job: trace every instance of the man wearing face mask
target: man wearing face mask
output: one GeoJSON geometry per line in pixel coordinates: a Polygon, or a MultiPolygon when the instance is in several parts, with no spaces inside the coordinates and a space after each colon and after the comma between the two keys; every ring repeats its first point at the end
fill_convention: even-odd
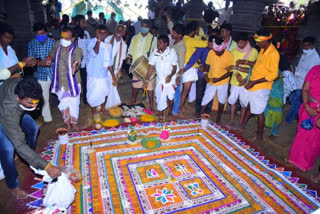
{"type": "Polygon", "coordinates": [[[48,61],[54,59],[54,68],[52,81],[51,86],[51,92],[56,94],[60,102],[58,107],[62,114],[65,123],[68,129],[78,130],[77,126],[79,114],[80,97],[81,87],[80,80],[80,76],[78,71],[81,64],[81,60],[83,55],[82,50],[75,44],[74,40],[76,36],[71,28],[65,27],[61,33],[61,39],[55,45],[52,49],[49,54],[48,61]]]}
{"type": "Polygon", "coordinates": [[[35,151],[37,135],[40,127],[37,124],[28,114],[24,114],[25,111],[33,111],[37,106],[42,95],[42,91],[41,86],[35,78],[31,77],[26,79],[17,78],[13,78],[5,81],[0,87],[0,140],[1,144],[0,149],[0,159],[7,185],[13,194],[17,199],[21,199],[27,197],[27,193],[19,187],[18,175],[14,160],[14,152],[16,151],[22,159],[23,159],[30,165],[37,169],[46,170],[49,175],[54,178],[61,175],[60,169],[57,167],[52,165],[39,156],[35,151]]]}
{"type": "Polygon", "coordinates": [[[297,119],[298,112],[301,104],[302,104],[302,87],[306,76],[312,67],[313,67],[320,64],[320,59],[318,54],[313,45],[314,45],[315,39],[312,37],[307,37],[303,39],[302,45],[302,49],[303,53],[299,61],[298,65],[293,72],[295,76],[296,88],[296,90],[290,95],[289,99],[291,104],[291,108],[289,113],[287,115],[285,121],[289,124],[291,123],[293,119],[297,119]]]}
{"type": "MultiPolygon", "coordinates": [[[[109,36],[105,39],[105,43],[108,43],[112,45],[112,54],[114,75],[116,76],[116,80],[118,81],[122,75],[123,74],[122,69],[122,65],[124,58],[125,60],[127,50],[127,46],[122,37],[125,35],[125,27],[122,25],[118,25],[116,28],[115,34],[109,36]]],[[[122,104],[121,103],[120,97],[117,88],[117,86],[114,86],[111,81],[109,84],[110,86],[110,92],[109,96],[107,100],[106,107],[109,108],[115,106],[122,104]]],[[[109,78],[110,81],[113,78],[109,78]]]]}
{"type": "MultiPolygon", "coordinates": [[[[144,56],[148,58],[149,58],[150,54],[157,48],[157,38],[155,37],[149,32],[150,28],[150,24],[149,20],[144,19],[142,22],[141,32],[136,35],[132,38],[131,43],[129,47],[128,52],[126,59],[128,65],[131,61],[132,65],[139,57],[144,56]]],[[[136,99],[138,91],[138,89],[143,88],[143,82],[133,75],[132,96],[132,103],[136,103],[136,99]]],[[[151,110],[153,110],[153,91],[155,78],[149,82],[147,89],[150,107],[151,110]]]]}
{"type": "Polygon", "coordinates": [[[35,23],[33,26],[33,31],[35,35],[35,39],[31,40],[28,44],[28,56],[37,59],[37,71],[34,76],[38,79],[43,91],[44,104],[42,108],[42,114],[45,124],[46,125],[50,124],[52,120],[49,101],[51,80],[52,79],[53,67],[50,62],[45,59],[48,57],[50,50],[54,47],[55,41],[47,36],[47,31],[45,25],[42,23],[35,23]]]}

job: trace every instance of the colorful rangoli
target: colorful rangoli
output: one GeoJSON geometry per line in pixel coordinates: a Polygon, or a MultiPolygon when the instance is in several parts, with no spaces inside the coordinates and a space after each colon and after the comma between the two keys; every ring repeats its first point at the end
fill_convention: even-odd
{"type": "MultiPolygon", "coordinates": [[[[57,146],[52,149],[54,164],[71,166],[80,171],[83,179],[81,183],[74,184],[78,192],[69,213],[169,213],[260,213],[310,213],[320,207],[320,200],[315,191],[308,190],[306,186],[298,183],[298,179],[290,177],[291,173],[271,163],[239,139],[210,121],[208,128],[201,129],[199,121],[180,121],[165,124],[171,129],[169,140],[163,141],[161,147],[154,149],[145,148],[139,143],[132,145],[128,143],[127,128],[123,127],[108,130],[102,129],[98,131],[75,133],[71,136],[70,144],[57,146]],[[90,146],[90,142],[92,142],[93,152],[90,146]]],[[[136,127],[138,143],[145,138],[159,137],[163,124],[157,123],[147,123],[136,127]]]]}

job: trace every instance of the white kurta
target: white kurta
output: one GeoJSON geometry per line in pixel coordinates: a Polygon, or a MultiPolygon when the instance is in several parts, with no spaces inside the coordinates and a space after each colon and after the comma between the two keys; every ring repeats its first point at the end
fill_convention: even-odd
{"type": "Polygon", "coordinates": [[[107,66],[113,66],[112,55],[112,46],[108,43],[100,43],[98,55],[93,50],[96,43],[96,38],[89,40],[88,49],[88,53],[87,74],[87,99],[88,103],[91,107],[95,107],[99,106],[105,102],[105,98],[109,95],[110,89],[110,82],[109,78],[111,76],[107,66]]]}
{"type": "MultiPolygon", "coordinates": [[[[105,39],[105,43],[111,44],[112,46],[112,53],[113,65],[115,76],[119,72],[126,57],[127,47],[126,43],[125,43],[121,37],[121,41],[116,41],[116,40],[113,35],[109,36],[105,39]],[[121,46],[121,50],[120,52],[120,48],[121,46]]],[[[121,104],[121,100],[117,89],[117,86],[112,85],[112,77],[110,71],[108,79],[110,82],[109,94],[106,105],[106,108],[110,108],[121,104]]]]}
{"type": "Polygon", "coordinates": [[[166,77],[172,73],[173,66],[177,66],[177,57],[176,53],[174,49],[167,48],[162,54],[158,49],[154,51],[151,55],[149,59],[149,64],[155,66],[156,74],[157,72],[156,82],[155,93],[157,105],[157,109],[158,111],[162,111],[166,109],[167,107],[167,99],[172,100],[173,100],[175,92],[175,87],[176,89],[175,83],[176,75],[174,75],[169,83],[166,83],[166,77]]]}

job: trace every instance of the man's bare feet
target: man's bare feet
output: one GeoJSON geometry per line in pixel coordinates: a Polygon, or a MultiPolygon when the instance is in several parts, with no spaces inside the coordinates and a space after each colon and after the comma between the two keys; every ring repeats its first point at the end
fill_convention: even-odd
{"type": "Polygon", "coordinates": [[[101,108],[100,112],[102,113],[106,113],[108,111],[104,108],[101,108]]]}
{"type": "Polygon", "coordinates": [[[79,132],[79,126],[78,128],[77,124],[71,124],[72,130],[73,131],[77,132],[78,130],[79,132]]]}
{"type": "Polygon", "coordinates": [[[320,181],[320,173],[313,175],[311,175],[311,181],[315,183],[319,183],[320,181]]]}
{"type": "Polygon", "coordinates": [[[136,103],[136,101],[132,101],[127,104],[130,106],[137,104],[136,103]]]}
{"type": "Polygon", "coordinates": [[[193,112],[193,111],[189,109],[184,106],[183,109],[183,113],[188,113],[193,112]]]}
{"type": "Polygon", "coordinates": [[[12,189],[10,190],[13,195],[16,199],[21,200],[27,198],[28,196],[27,192],[25,192],[22,188],[18,187],[14,189],[12,189]]]}
{"type": "Polygon", "coordinates": [[[231,121],[227,124],[226,123],[226,127],[230,129],[233,129],[234,127],[234,123],[235,122],[231,121]]]}
{"type": "Polygon", "coordinates": [[[188,118],[182,113],[184,112],[180,111],[179,112],[177,115],[178,118],[184,119],[188,118]]]}
{"type": "Polygon", "coordinates": [[[235,126],[234,128],[236,132],[237,132],[241,134],[245,132],[245,128],[241,126],[235,126]]]}
{"type": "Polygon", "coordinates": [[[45,123],[41,126],[44,128],[50,126],[50,124],[53,122],[51,121],[49,122],[43,122],[45,123]]]}
{"type": "Polygon", "coordinates": [[[269,138],[269,140],[273,141],[278,137],[275,135],[271,135],[267,138],[269,138]]]}
{"type": "Polygon", "coordinates": [[[263,143],[264,141],[263,137],[259,137],[257,136],[249,140],[250,142],[255,143],[263,143]]]}
{"type": "Polygon", "coordinates": [[[174,115],[172,113],[168,113],[167,118],[168,121],[170,121],[174,119],[174,115]]]}
{"type": "Polygon", "coordinates": [[[197,113],[197,112],[193,114],[193,117],[196,118],[200,118],[200,113],[197,113]]]}
{"type": "Polygon", "coordinates": [[[71,125],[70,124],[66,124],[68,132],[69,131],[71,131],[71,125]]]}

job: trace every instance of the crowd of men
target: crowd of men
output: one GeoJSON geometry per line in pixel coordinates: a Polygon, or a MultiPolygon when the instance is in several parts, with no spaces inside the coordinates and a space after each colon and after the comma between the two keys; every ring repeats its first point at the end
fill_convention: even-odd
{"type": "Polygon", "coordinates": [[[34,152],[37,133],[40,127],[24,111],[31,111],[38,107],[39,99],[43,98],[42,116],[46,126],[53,120],[49,102],[50,93],[55,94],[59,100],[58,107],[68,130],[78,131],[79,110],[81,94],[84,103],[90,106],[93,117],[99,112],[104,112],[108,109],[123,103],[117,89],[119,80],[136,60],[143,56],[147,59],[150,66],[145,80],[132,75],[132,104],[137,103],[137,94],[140,88],[148,94],[149,109],[154,112],[154,96],[159,118],[163,117],[167,108],[169,118],[186,118],[185,113],[190,110],[185,107],[186,99],[190,102],[195,101],[195,117],[199,117],[204,113],[211,113],[214,97],[218,100],[216,122],[221,123],[222,114],[227,103],[230,104],[230,128],[243,131],[251,115],[256,115],[258,125],[257,140],[262,140],[265,123],[266,108],[269,102],[274,82],[280,78],[279,73],[292,70],[291,77],[299,82],[292,98],[292,111],[287,121],[288,123],[297,116],[297,109],[301,102],[301,83],[312,66],[320,64],[319,56],[313,47],[314,38],[306,37],[303,42],[304,55],[296,69],[291,69],[286,58],[282,60],[276,46],[272,42],[273,34],[265,29],[258,30],[252,39],[247,32],[243,32],[232,38],[232,24],[225,23],[207,32],[194,22],[186,24],[174,23],[168,13],[164,11],[170,35],[158,35],[156,27],[152,26],[150,20],[140,18],[130,26],[123,22],[117,23],[113,12],[110,19],[106,21],[102,12],[97,20],[93,18],[90,10],[86,16],[77,15],[70,24],[68,15],[62,15],[62,20],[53,33],[42,23],[35,23],[33,27],[34,39],[28,43],[28,57],[19,61],[10,44],[14,38],[14,29],[7,24],[1,22],[0,33],[0,77],[3,82],[0,88],[0,137],[1,141],[0,158],[7,185],[18,198],[25,197],[25,193],[19,186],[13,157],[14,150],[31,165],[40,169],[44,169],[53,177],[60,176],[60,169],[43,160],[34,152]],[[23,72],[25,67],[37,67],[33,77],[23,78],[9,78],[23,72]],[[235,123],[234,117],[238,109],[240,113],[240,123],[235,123]],[[154,68],[157,75],[152,80],[151,75],[154,68]],[[251,38],[255,44],[250,44],[251,38]]]}

